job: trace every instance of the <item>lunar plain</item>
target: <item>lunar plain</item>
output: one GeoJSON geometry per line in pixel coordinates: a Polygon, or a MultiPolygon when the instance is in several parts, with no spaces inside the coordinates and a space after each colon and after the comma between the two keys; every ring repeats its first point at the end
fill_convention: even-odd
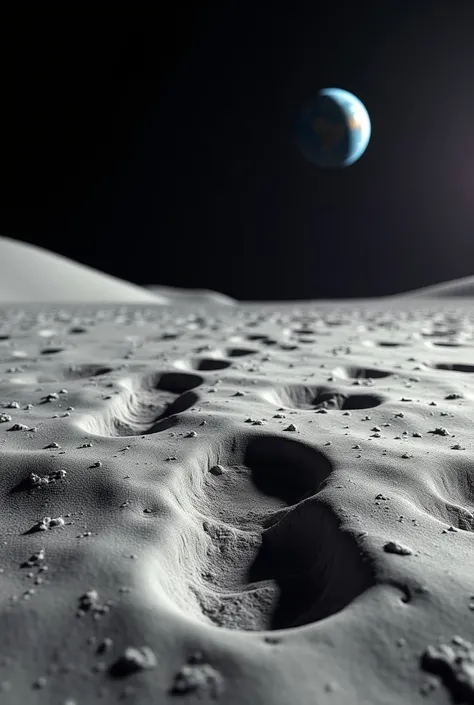
{"type": "Polygon", "coordinates": [[[442,285],[424,293],[365,300],[247,303],[208,291],[182,292],[161,286],[146,290],[40,250],[0,237],[0,705],[194,704],[257,705],[372,705],[474,703],[474,358],[474,305],[469,286],[442,285]]]}

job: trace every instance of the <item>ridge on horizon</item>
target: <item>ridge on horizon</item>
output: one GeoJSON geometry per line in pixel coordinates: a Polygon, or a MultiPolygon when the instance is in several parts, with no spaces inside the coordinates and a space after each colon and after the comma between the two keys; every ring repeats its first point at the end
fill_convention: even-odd
{"type": "Polygon", "coordinates": [[[115,302],[119,303],[167,304],[168,300],[141,287],[77,262],[36,245],[15,240],[5,236],[0,236],[0,303],[82,303],[91,302],[110,303],[115,302]]]}
{"type": "MultiPolygon", "coordinates": [[[[209,289],[175,287],[156,284],[143,286],[134,284],[75,261],[36,245],[15,240],[6,236],[0,236],[0,304],[43,303],[122,303],[166,305],[177,303],[207,303],[216,305],[233,306],[239,304],[237,300],[223,293],[209,289]]],[[[414,297],[441,298],[474,296],[474,275],[388,296],[372,298],[388,299],[402,297],[414,297]]]]}

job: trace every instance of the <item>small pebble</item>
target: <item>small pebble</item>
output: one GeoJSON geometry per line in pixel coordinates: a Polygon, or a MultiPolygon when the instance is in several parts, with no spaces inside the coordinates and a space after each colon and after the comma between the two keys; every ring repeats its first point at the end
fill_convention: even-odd
{"type": "Polygon", "coordinates": [[[383,546],[385,552],[400,555],[409,555],[413,554],[413,550],[407,546],[394,541],[390,541],[383,546]]]}

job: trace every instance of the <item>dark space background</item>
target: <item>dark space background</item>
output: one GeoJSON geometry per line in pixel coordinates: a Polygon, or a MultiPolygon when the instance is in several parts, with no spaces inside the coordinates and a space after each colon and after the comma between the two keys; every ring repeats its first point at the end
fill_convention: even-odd
{"type": "Polygon", "coordinates": [[[174,2],[161,12],[130,4],[128,9],[28,8],[3,17],[1,49],[0,234],[34,243],[135,283],[216,289],[239,299],[281,299],[367,297],[389,294],[474,274],[474,3],[467,0],[382,0],[351,2],[260,2],[256,0],[222,0],[218,2],[174,2]],[[365,103],[372,120],[372,138],[365,155],[354,165],[340,171],[324,171],[304,160],[294,147],[291,130],[301,105],[321,87],[339,86],[356,94],[365,103]]]}

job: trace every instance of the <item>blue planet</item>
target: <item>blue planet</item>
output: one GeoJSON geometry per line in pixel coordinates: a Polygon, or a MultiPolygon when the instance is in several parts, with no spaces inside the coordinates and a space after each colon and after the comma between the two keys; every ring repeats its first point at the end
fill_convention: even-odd
{"type": "Polygon", "coordinates": [[[337,169],[346,167],[357,161],[365,151],[371,138],[371,124],[368,112],[363,103],[353,94],[345,90],[337,88],[326,88],[319,91],[315,97],[303,106],[295,128],[295,137],[297,146],[304,157],[308,160],[323,168],[337,169]]]}

